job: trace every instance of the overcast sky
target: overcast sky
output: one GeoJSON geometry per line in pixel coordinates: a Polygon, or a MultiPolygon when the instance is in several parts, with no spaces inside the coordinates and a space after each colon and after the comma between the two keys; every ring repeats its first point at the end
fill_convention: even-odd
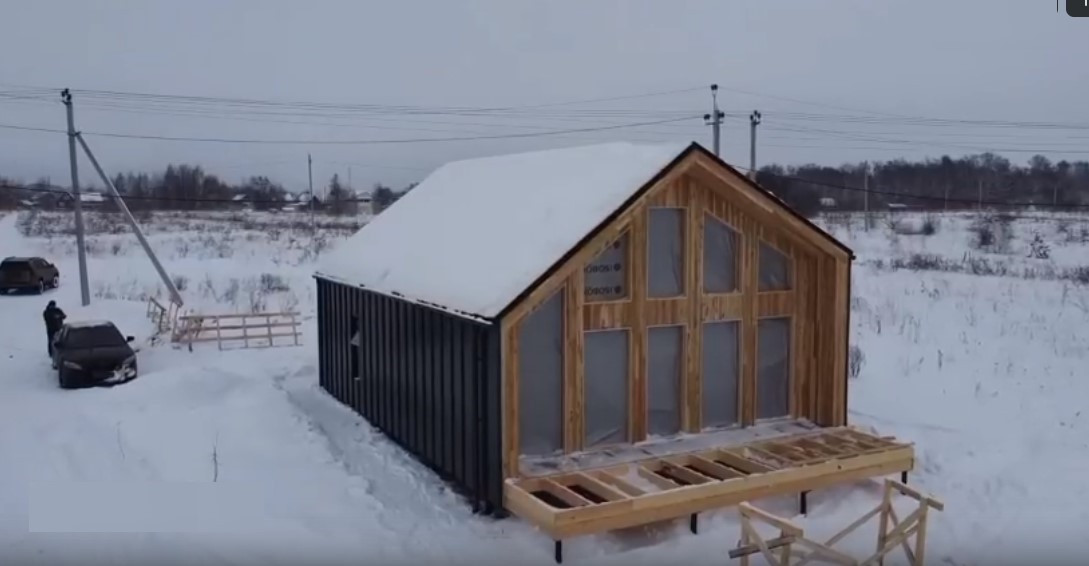
{"type": "MultiPolygon", "coordinates": [[[[993,148],[1022,164],[1039,148],[1056,160],[1089,157],[1081,148],[1089,147],[1089,21],[1057,13],[1052,0],[662,0],[648,1],[464,0],[398,1],[173,0],[4,1],[0,41],[0,125],[64,130],[66,117],[57,92],[27,89],[72,87],[78,125],[107,170],[160,170],[168,163],[193,162],[233,183],[250,174],[266,174],[293,190],[306,190],[308,152],[314,156],[314,187],[324,186],[335,172],[362,190],[379,181],[399,188],[451,159],[604,141],[698,141],[710,146],[711,133],[701,116],[710,109],[709,83],[719,83],[721,107],[730,114],[723,131],[723,157],[735,164],[748,165],[748,112],[762,110],[758,161],[842,163],[848,161],[965,154],[993,148]],[[389,144],[266,144],[103,137],[101,133],[170,137],[295,141],[388,140],[542,133],[666,121],[672,122],[599,131],[501,139],[389,144]],[[1075,128],[1031,128],[1016,124],[989,126],[944,121],[920,123],[919,118],[1072,124],[1075,128]],[[105,94],[91,91],[202,97],[207,100],[105,94]],[[235,104],[220,99],[291,102],[283,105],[235,104]],[[635,98],[578,103],[574,101],[627,96],[635,98]]],[[[67,144],[63,134],[0,128],[0,175],[31,181],[45,175],[58,185],[69,185],[67,144]]],[[[80,178],[91,181],[92,170],[84,161],[80,178]]]]}

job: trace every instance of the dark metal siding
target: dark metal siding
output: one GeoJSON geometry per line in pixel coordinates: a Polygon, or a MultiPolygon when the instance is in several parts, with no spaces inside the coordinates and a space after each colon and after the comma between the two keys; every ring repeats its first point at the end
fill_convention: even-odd
{"type": "Polygon", "coordinates": [[[502,453],[500,361],[500,335],[498,325],[485,324],[429,307],[318,278],[319,383],[332,396],[352,409],[470,498],[475,511],[489,513],[502,512],[502,453]],[[352,366],[351,328],[354,315],[361,335],[358,349],[360,378],[350,375],[352,366]]]}

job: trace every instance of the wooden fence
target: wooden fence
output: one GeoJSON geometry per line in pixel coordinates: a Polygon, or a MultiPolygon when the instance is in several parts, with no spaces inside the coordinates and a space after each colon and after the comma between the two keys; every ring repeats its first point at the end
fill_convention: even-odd
{"type": "Polygon", "coordinates": [[[299,346],[301,333],[297,312],[275,312],[269,313],[234,314],[199,314],[178,316],[172,340],[176,343],[186,344],[191,352],[193,343],[215,342],[220,350],[233,346],[240,348],[261,348],[291,346],[299,346]]]}

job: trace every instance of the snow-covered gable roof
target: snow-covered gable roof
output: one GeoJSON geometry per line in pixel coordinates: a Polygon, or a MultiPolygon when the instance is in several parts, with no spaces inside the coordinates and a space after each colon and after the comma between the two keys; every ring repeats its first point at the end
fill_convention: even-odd
{"type": "Polygon", "coordinates": [[[611,143],[473,159],[449,163],[441,167],[325,257],[319,266],[317,276],[485,318],[494,318],[551,267],[684,151],[688,144],[650,145],[611,143]]]}

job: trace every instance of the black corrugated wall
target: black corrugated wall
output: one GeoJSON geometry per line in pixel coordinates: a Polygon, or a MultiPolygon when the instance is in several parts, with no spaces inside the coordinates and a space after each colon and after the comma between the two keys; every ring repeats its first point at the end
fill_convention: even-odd
{"type": "Polygon", "coordinates": [[[500,366],[500,335],[498,326],[481,323],[433,308],[318,278],[319,384],[335,398],[351,408],[470,498],[475,511],[491,514],[502,512],[502,480],[500,366]],[[359,329],[358,358],[353,360],[352,336],[359,329]]]}

